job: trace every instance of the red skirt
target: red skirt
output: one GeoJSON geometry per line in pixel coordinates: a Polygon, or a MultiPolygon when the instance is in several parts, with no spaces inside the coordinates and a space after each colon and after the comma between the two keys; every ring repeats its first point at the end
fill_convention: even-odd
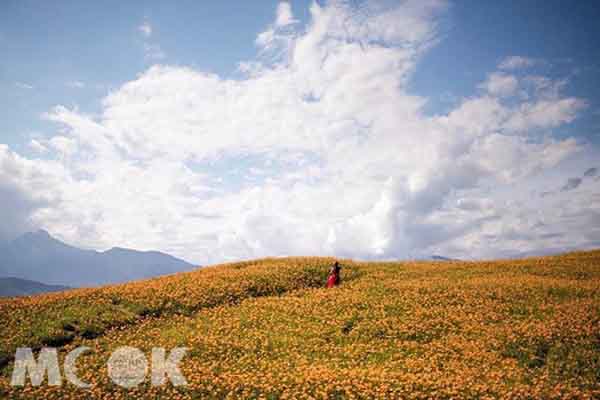
{"type": "Polygon", "coordinates": [[[327,287],[330,288],[338,285],[340,280],[338,274],[330,274],[327,281],[327,287]]]}

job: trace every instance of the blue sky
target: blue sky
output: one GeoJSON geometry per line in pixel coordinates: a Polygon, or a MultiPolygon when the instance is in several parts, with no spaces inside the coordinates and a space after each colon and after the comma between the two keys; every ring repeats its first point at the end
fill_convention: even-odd
{"type": "MultiPolygon", "coordinates": [[[[93,248],[120,246],[163,249],[198,262],[276,254],[329,253],[363,257],[407,257],[436,252],[463,257],[476,245],[476,257],[599,245],[597,232],[582,238],[573,232],[583,227],[572,222],[579,210],[568,210],[569,222],[547,221],[564,199],[546,200],[548,217],[533,209],[527,217],[517,216],[507,202],[536,203],[535,193],[560,192],[563,183],[593,167],[600,139],[600,57],[598,49],[600,6],[597,2],[530,1],[516,2],[445,1],[255,2],[43,2],[7,0],[0,5],[0,143],[6,145],[4,156],[14,164],[0,187],[18,210],[14,227],[0,232],[7,237],[26,229],[42,227],[71,242],[93,248]],[[511,239],[512,231],[529,230],[539,222],[550,226],[529,241],[511,239]],[[348,204],[335,210],[319,202],[320,196],[342,196],[348,204]],[[199,215],[200,231],[181,226],[187,215],[199,215]],[[144,185],[149,173],[164,173],[153,188],[144,185]],[[32,176],[45,176],[55,186],[42,188],[32,176]],[[148,205],[135,213],[124,211],[130,202],[148,205]],[[115,201],[91,202],[89,196],[113,196],[115,201]],[[297,224],[314,219],[314,229],[299,228],[297,224]],[[409,160],[418,151],[429,163],[409,160]],[[527,196],[515,195],[514,188],[526,188],[527,196]],[[479,214],[463,214],[476,203],[479,214]],[[354,44],[360,44],[364,55],[356,57],[354,44]],[[326,54],[319,71],[313,61],[326,54]],[[454,173],[442,177],[438,171],[450,168],[454,173]],[[541,240],[556,233],[561,241],[541,240]],[[303,245],[289,243],[300,234],[303,245]],[[111,168],[131,175],[108,174],[111,168]],[[343,166],[356,162],[357,171],[343,166]],[[397,145],[397,154],[385,152],[397,145]]],[[[599,202],[590,179],[582,179],[576,204],[599,202]]],[[[598,212],[593,206],[580,220],[597,218],[598,212]]]]}

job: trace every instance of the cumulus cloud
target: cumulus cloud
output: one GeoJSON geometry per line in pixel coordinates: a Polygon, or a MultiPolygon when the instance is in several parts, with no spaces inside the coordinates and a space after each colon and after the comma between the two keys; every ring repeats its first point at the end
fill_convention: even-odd
{"type": "Polygon", "coordinates": [[[35,139],[33,139],[29,142],[29,146],[34,152],[41,153],[45,153],[49,150],[48,149],[44,144],[39,141],[35,139]]]}
{"type": "Polygon", "coordinates": [[[0,225],[0,240],[6,240],[32,229],[36,226],[35,218],[43,213],[45,209],[57,204],[58,187],[61,185],[51,176],[62,169],[59,165],[51,161],[31,160],[26,159],[11,151],[6,145],[0,144],[0,197],[2,201],[2,207],[0,207],[0,217],[3,221],[0,225]]]}
{"type": "Polygon", "coordinates": [[[487,90],[491,95],[502,96],[506,96],[510,95],[514,93],[518,87],[518,82],[515,76],[499,73],[492,73],[484,83],[480,85],[480,88],[487,90]]]}
{"type": "Polygon", "coordinates": [[[573,98],[550,99],[552,100],[541,99],[531,102],[525,102],[520,105],[518,112],[514,113],[506,122],[506,128],[509,129],[522,132],[529,129],[544,128],[554,128],[573,121],[581,110],[587,106],[586,102],[580,99],[573,98]]]}
{"type": "Polygon", "coordinates": [[[563,79],[555,80],[542,76],[536,75],[528,75],[523,78],[524,84],[531,85],[536,93],[537,97],[541,98],[550,99],[555,99],[559,98],[564,87],[567,83],[567,79],[563,79]]]}
{"type": "Polygon", "coordinates": [[[277,11],[277,15],[275,25],[280,26],[284,26],[292,24],[298,22],[298,21],[294,19],[292,12],[291,6],[289,2],[282,2],[278,4],[277,11]]]}
{"type": "Polygon", "coordinates": [[[550,130],[572,122],[586,105],[581,99],[561,96],[560,92],[548,97],[527,83],[495,70],[481,87],[485,88],[444,115],[424,116],[425,99],[409,91],[410,81],[421,57],[438,42],[437,21],[448,5],[443,1],[406,1],[397,5],[366,3],[358,9],[343,1],[311,5],[308,26],[296,24],[287,2],[279,5],[273,22],[257,39],[259,57],[239,64],[244,77],[234,80],[184,66],[155,65],[104,97],[100,116],[89,116],[59,105],[44,116],[63,128],[44,144],[52,154],[51,160],[26,159],[4,150],[21,161],[12,169],[38,168],[45,178],[38,188],[26,179],[17,179],[20,190],[37,199],[39,188],[55,196],[26,208],[27,219],[75,243],[100,248],[116,245],[167,251],[197,262],[293,254],[330,254],[366,258],[411,257],[436,253],[454,257],[482,257],[566,245],[588,246],[593,239],[581,234],[589,213],[600,212],[589,199],[600,194],[592,185],[582,185],[573,197],[531,195],[536,177],[556,171],[576,153],[595,152],[571,139],[552,136],[550,130]],[[543,205],[532,206],[533,197],[543,205]],[[560,235],[552,229],[563,225],[560,235]]]}
{"type": "Polygon", "coordinates": [[[504,70],[513,70],[525,68],[530,67],[536,64],[536,60],[527,57],[519,56],[510,56],[501,61],[499,65],[499,69],[504,70]]]}

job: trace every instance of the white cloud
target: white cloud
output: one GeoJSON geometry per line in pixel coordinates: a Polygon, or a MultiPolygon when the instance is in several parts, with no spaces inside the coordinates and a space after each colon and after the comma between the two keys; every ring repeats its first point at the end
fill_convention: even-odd
{"type": "Polygon", "coordinates": [[[33,229],[38,224],[35,220],[45,209],[58,205],[58,195],[62,182],[55,178],[64,174],[63,168],[57,163],[53,161],[33,160],[26,159],[11,151],[6,145],[0,144],[0,198],[2,198],[2,207],[0,207],[0,218],[4,221],[0,225],[0,239],[8,239],[17,234],[33,229]]]}
{"type": "Polygon", "coordinates": [[[550,100],[543,99],[533,102],[526,102],[521,104],[516,112],[511,115],[508,119],[505,126],[511,130],[524,132],[529,129],[540,128],[550,128],[557,127],[563,124],[572,122],[577,116],[579,111],[586,107],[586,103],[583,100],[575,98],[562,98],[558,99],[550,100]]]}
{"type": "MultiPolygon", "coordinates": [[[[276,12],[276,18],[274,22],[268,26],[266,30],[258,34],[255,43],[261,51],[261,55],[264,60],[276,61],[282,58],[284,54],[288,52],[292,44],[295,33],[292,26],[298,22],[293,17],[290,2],[279,2],[276,12]]],[[[246,67],[252,67],[253,63],[244,62],[240,66],[242,70],[246,67]]]]}
{"type": "Polygon", "coordinates": [[[513,70],[525,68],[535,65],[537,61],[531,58],[519,56],[510,56],[501,61],[498,68],[502,70],[513,70]]]}
{"type": "Polygon", "coordinates": [[[46,153],[48,150],[48,148],[43,144],[39,141],[35,139],[32,139],[29,143],[29,147],[34,151],[41,154],[46,153]]]}
{"type": "Polygon", "coordinates": [[[535,75],[529,75],[523,78],[524,84],[531,84],[536,93],[537,97],[542,98],[550,99],[551,100],[559,98],[562,90],[567,83],[567,79],[554,80],[543,76],[535,75]]]}
{"type": "Polygon", "coordinates": [[[49,146],[55,150],[60,156],[67,157],[73,155],[77,150],[77,143],[74,139],[62,136],[56,136],[48,141],[49,146]]]}
{"type": "Polygon", "coordinates": [[[519,85],[517,78],[511,75],[500,73],[495,72],[490,74],[487,79],[484,83],[480,85],[480,88],[485,89],[490,95],[499,96],[508,96],[514,94],[517,89],[519,85]]]}
{"type": "Polygon", "coordinates": [[[277,11],[277,15],[275,25],[280,26],[285,26],[299,22],[294,19],[292,12],[290,3],[286,1],[278,4],[277,11]]]}
{"type": "Polygon", "coordinates": [[[152,35],[153,29],[149,21],[148,20],[144,20],[144,22],[140,25],[138,26],[138,30],[144,37],[148,38],[152,35]]]}
{"type": "Polygon", "coordinates": [[[552,138],[551,130],[573,121],[583,108],[583,100],[561,96],[559,85],[552,96],[503,73],[495,72],[481,85],[487,90],[463,101],[447,114],[425,117],[422,109],[427,100],[409,92],[409,83],[421,57],[437,40],[437,17],[447,5],[440,1],[407,1],[392,8],[367,4],[359,10],[337,0],[324,6],[311,5],[311,21],[305,29],[280,22],[281,6],[273,24],[256,41],[268,53],[239,65],[245,76],[235,81],[184,66],[155,65],[103,98],[101,115],[94,117],[59,106],[45,115],[64,128],[46,143],[54,156],[52,161],[28,160],[4,150],[20,161],[0,170],[37,168],[44,183],[36,187],[28,179],[17,179],[20,190],[33,198],[40,193],[54,193],[52,200],[24,211],[31,222],[74,242],[93,247],[125,246],[166,251],[202,263],[227,259],[289,254],[333,254],[358,257],[404,257],[437,253],[464,258],[500,255],[507,252],[569,245],[586,246],[594,240],[580,233],[596,209],[582,198],[600,195],[588,182],[577,190],[544,197],[542,206],[534,206],[530,185],[546,190],[539,177],[559,171],[565,163],[579,162],[574,153],[597,156],[597,149],[583,147],[574,140],[552,138]],[[562,220],[556,214],[558,198],[570,206],[564,236],[551,236],[562,220]],[[538,220],[552,221],[554,225],[532,228],[538,220]],[[531,131],[544,129],[545,137],[531,131]]]}

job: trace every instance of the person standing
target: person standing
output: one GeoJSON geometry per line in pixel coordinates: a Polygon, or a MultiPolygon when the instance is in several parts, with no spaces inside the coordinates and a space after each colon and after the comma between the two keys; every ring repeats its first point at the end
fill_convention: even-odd
{"type": "Polygon", "coordinates": [[[336,261],[330,270],[330,272],[327,281],[327,288],[331,288],[340,284],[340,275],[341,267],[338,261],[336,261]]]}

